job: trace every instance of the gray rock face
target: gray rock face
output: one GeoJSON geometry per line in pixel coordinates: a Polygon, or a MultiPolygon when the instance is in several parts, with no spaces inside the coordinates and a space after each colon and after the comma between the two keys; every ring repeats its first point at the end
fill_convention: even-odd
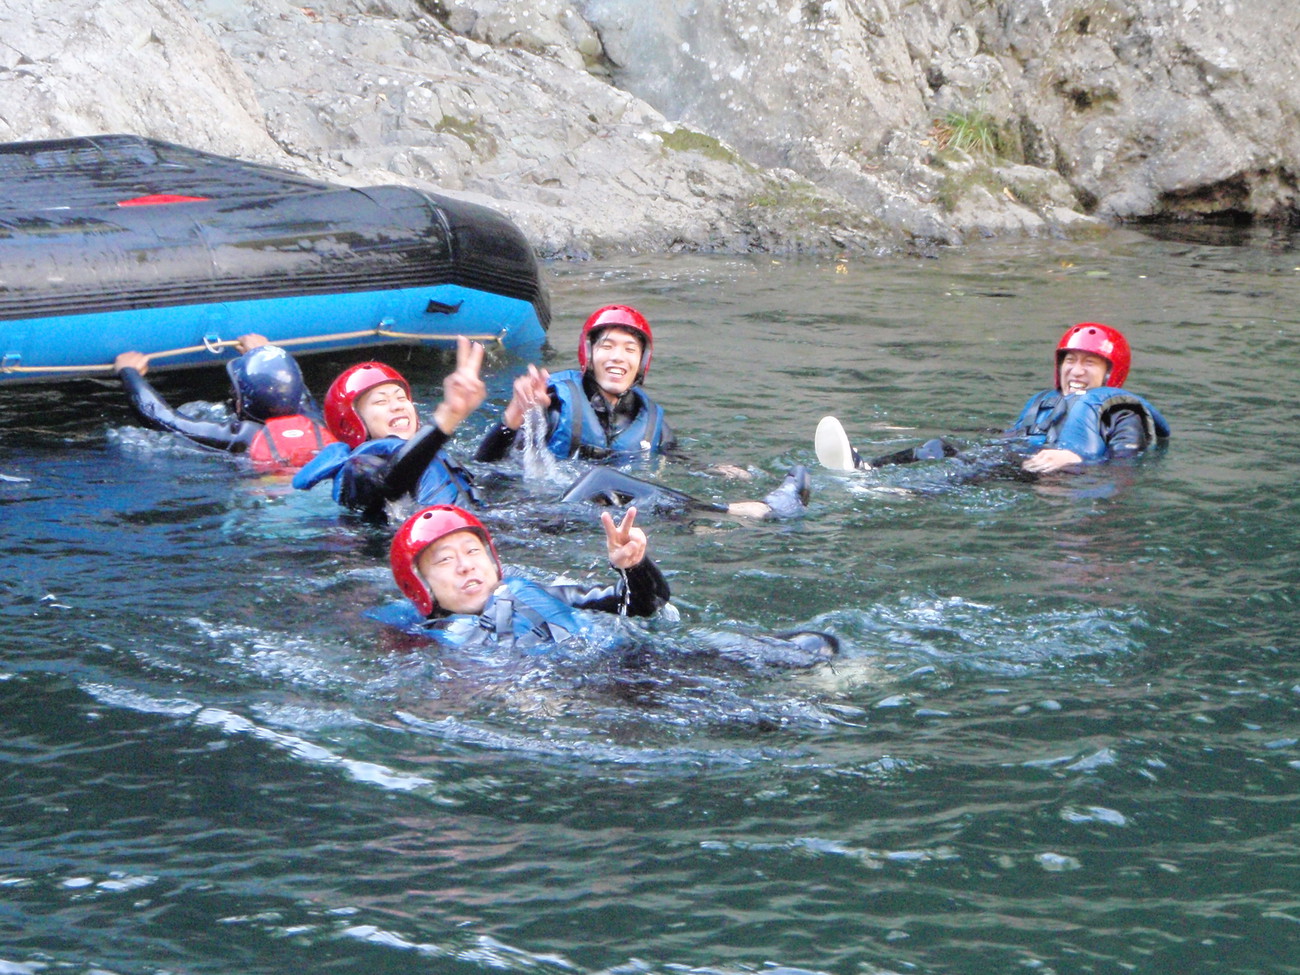
{"type": "Polygon", "coordinates": [[[11,141],[126,131],[270,163],[350,184],[398,181],[492,205],[519,223],[545,257],[673,249],[853,253],[961,242],[979,236],[1096,234],[1114,219],[1189,217],[1290,219],[1296,211],[1300,92],[1293,46],[1300,10],[1291,0],[740,0],[687,4],[669,0],[326,0],[305,5],[287,0],[0,0],[0,138],[11,141]]]}
{"type": "Polygon", "coordinates": [[[0,141],[18,141],[126,131],[178,142],[189,142],[211,151],[264,158],[277,151],[265,125],[257,91],[246,72],[215,43],[209,31],[171,0],[28,2],[1,0],[0,15],[0,141]]]}

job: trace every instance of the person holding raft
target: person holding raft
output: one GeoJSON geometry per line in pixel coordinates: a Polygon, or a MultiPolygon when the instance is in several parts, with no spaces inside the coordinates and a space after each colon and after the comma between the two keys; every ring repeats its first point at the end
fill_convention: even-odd
{"type": "Polygon", "coordinates": [[[806,468],[796,466],[778,488],[761,501],[746,501],[723,505],[706,502],[618,471],[611,465],[672,451],[677,442],[661,408],[643,387],[653,355],[653,332],[641,312],[627,305],[607,305],[591,314],[582,327],[577,348],[578,368],[552,374],[532,364],[516,381],[501,421],[489,430],[477,450],[476,461],[493,462],[505,459],[512,450],[524,447],[519,432],[530,408],[546,411],[545,447],[558,459],[580,458],[599,463],[568,490],[564,500],[589,500],[597,503],[636,504],[646,508],[693,508],[725,512],[747,517],[788,516],[800,514],[808,502],[810,482],[806,468]]]}
{"type": "MultiPolygon", "coordinates": [[[[1029,452],[1018,467],[1029,474],[1044,474],[1136,455],[1157,441],[1170,437],[1170,426],[1156,408],[1143,397],[1122,388],[1131,364],[1131,349],[1122,332],[1102,323],[1084,322],[1069,327],[1056,345],[1053,388],[1032,395],[1011,428],[1002,434],[1020,453],[1029,452]]],[[[940,439],[931,440],[919,446],[866,461],[852,447],[838,419],[827,416],[819,424],[815,439],[816,454],[823,466],[838,470],[870,469],[881,466],[955,456],[958,448],[940,439]]]]}
{"type": "Polygon", "coordinates": [[[332,480],[335,501],[372,519],[385,520],[389,503],[408,498],[419,504],[476,504],[471,475],[442,450],[461,422],[483,403],[487,389],[479,375],[485,347],[462,336],[457,338],[457,367],[444,379],[443,398],[434,411],[432,424],[422,425],[407,381],[396,369],[379,362],[364,362],[348,368],[333,381],[325,397],[325,421],[338,442],[330,445],[293,477],[293,487],[306,490],[325,480],[332,480]]]}
{"type": "Polygon", "coordinates": [[[233,415],[228,421],[206,420],[175,411],[144,378],[148,370],[149,357],[137,351],[126,351],[115,357],[114,368],[137,415],[151,428],[173,432],[203,447],[247,456],[258,471],[287,472],[304,466],[335,439],[324,427],[315,404],[307,390],[298,364],[288,352],[267,342],[265,337],[251,332],[238,338],[235,346],[241,355],[227,363],[233,402],[233,415]]]}

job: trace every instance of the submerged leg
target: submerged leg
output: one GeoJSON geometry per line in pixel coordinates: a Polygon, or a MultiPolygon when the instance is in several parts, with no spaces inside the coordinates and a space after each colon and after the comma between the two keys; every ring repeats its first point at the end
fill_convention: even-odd
{"type": "Polygon", "coordinates": [[[665,511],[704,510],[719,512],[727,511],[726,506],[700,500],[682,492],[640,479],[610,467],[596,466],[586,472],[566,490],[561,500],[565,502],[585,502],[605,506],[622,506],[634,505],[643,510],[665,511]]]}
{"type": "Polygon", "coordinates": [[[797,464],[790,471],[779,486],[760,501],[741,501],[728,504],[725,510],[730,514],[742,517],[758,519],[799,517],[805,513],[811,490],[811,480],[807,467],[797,464]]]}
{"type": "Polygon", "coordinates": [[[720,657],[757,669],[776,668],[808,668],[832,660],[839,651],[839,640],[830,633],[811,630],[792,630],[765,635],[717,632],[704,635],[704,643],[720,657]]]}
{"type": "Polygon", "coordinates": [[[958,449],[940,438],[933,438],[920,445],[895,452],[872,459],[867,466],[874,468],[888,465],[909,464],[923,460],[933,460],[956,456],[958,449]]]}
{"type": "Polygon", "coordinates": [[[791,518],[803,514],[810,496],[811,480],[807,468],[797,464],[787,475],[781,485],[760,501],[746,501],[724,504],[701,500],[680,491],[637,478],[613,468],[601,466],[591,468],[569,487],[561,498],[562,502],[583,502],[606,506],[624,507],[633,504],[640,509],[664,513],[694,510],[722,513],[755,518],[791,518]]]}
{"type": "Polygon", "coordinates": [[[772,515],[779,518],[795,517],[803,513],[809,501],[811,489],[811,480],[807,468],[802,465],[796,465],[789,472],[780,486],[765,497],[764,502],[770,507],[772,515]]]}

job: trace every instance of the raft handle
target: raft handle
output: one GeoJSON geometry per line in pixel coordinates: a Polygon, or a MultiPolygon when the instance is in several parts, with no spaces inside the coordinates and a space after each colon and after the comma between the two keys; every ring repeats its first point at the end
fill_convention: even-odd
{"type": "Polygon", "coordinates": [[[454,314],[458,312],[464,301],[453,304],[448,304],[434,299],[430,299],[425,310],[425,314],[454,314]]]}

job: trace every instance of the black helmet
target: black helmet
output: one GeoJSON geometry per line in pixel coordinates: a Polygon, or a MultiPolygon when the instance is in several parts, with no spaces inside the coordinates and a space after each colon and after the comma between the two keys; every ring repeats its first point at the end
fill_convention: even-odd
{"type": "Polygon", "coordinates": [[[295,360],[285,350],[273,345],[263,345],[227,363],[227,369],[234,393],[236,413],[243,418],[264,422],[273,417],[291,415],[301,412],[306,390],[301,372],[295,360]]]}

